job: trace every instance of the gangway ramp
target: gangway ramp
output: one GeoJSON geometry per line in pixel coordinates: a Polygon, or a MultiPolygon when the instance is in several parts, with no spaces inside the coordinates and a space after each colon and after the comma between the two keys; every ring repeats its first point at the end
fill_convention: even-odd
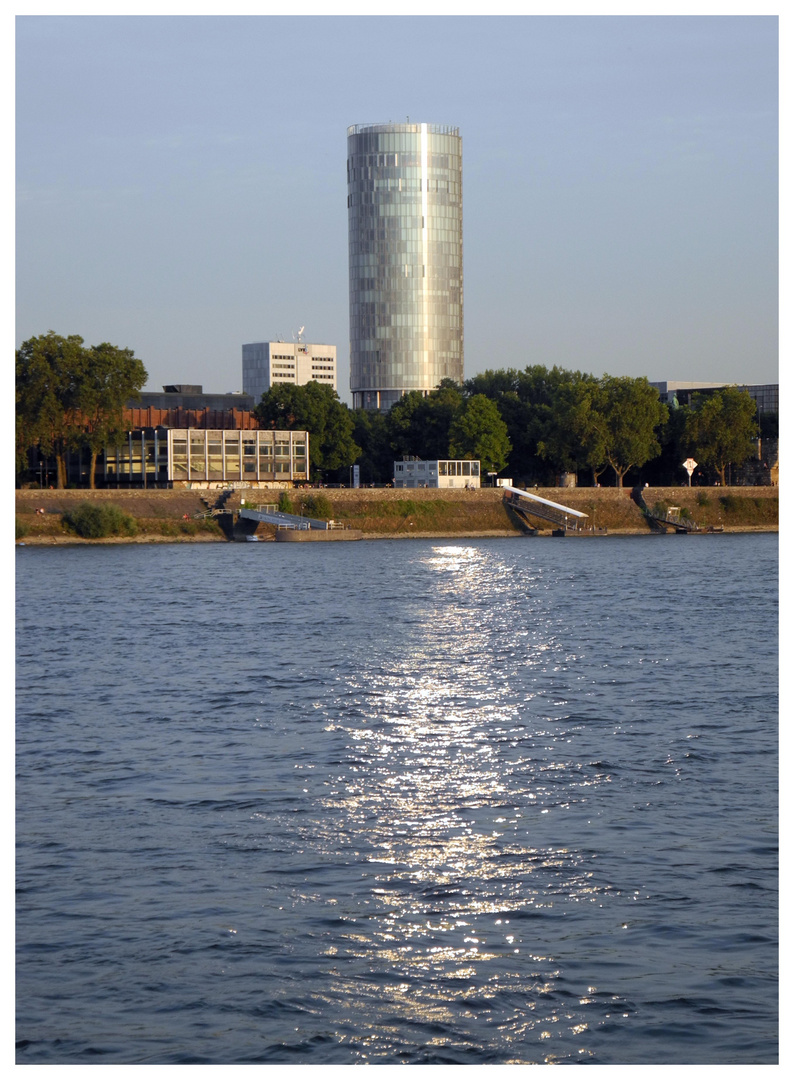
{"type": "Polygon", "coordinates": [[[605,535],[606,529],[597,530],[593,527],[586,527],[585,522],[588,518],[588,514],[544,498],[526,490],[504,486],[504,502],[513,510],[536,532],[536,528],[532,522],[532,518],[550,522],[558,527],[553,531],[553,535],[605,535]]]}
{"type": "Polygon", "coordinates": [[[245,520],[261,523],[273,524],[281,528],[301,530],[315,529],[320,530],[328,530],[331,526],[328,521],[291,514],[275,510],[256,510],[245,508],[239,511],[239,518],[245,520]]]}

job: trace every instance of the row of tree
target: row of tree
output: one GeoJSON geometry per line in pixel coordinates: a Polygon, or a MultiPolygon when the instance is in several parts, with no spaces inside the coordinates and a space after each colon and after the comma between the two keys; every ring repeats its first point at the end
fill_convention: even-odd
{"type": "MultiPolygon", "coordinates": [[[[753,453],[758,432],[755,403],[746,391],[728,387],[695,397],[691,406],[666,406],[646,378],[594,376],[577,371],[534,365],[523,369],[487,370],[461,385],[446,379],[432,393],[408,392],[386,414],[349,409],[331,388],[314,381],[302,386],[279,384],[266,393],[254,411],[261,425],[271,428],[305,430],[310,432],[310,467],[313,480],[347,481],[349,466],[359,463],[362,483],[389,483],[395,459],[410,456],[422,459],[466,458],[480,460],[482,473],[505,473],[525,483],[554,484],[559,473],[584,473],[595,486],[609,469],[620,487],[629,471],[644,468],[651,483],[680,481],[682,459],[692,455],[724,483],[728,466],[744,462],[753,453]]],[[[16,353],[16,426],[17,470],[24,471],[31,448],[57,462],[58,487],[66,486],[66,451],[87,450],[90,456],[90,483],[93,488],[96,459],[104,447],[117,445],[127,433],[124,411],[146,382],[147,371],[131,350],[104,343],[86,347],[81,336],[62,337],[51,332],[25,342],[16,353]]]]}
{"type": "Polygon", "coordinates": [[[51,332],[24,342],[16,354],[16,468],[18,474],[26,471],[30,449],[38,449],[43,457],[55,459],[58,488],[66,487],[66,455],[68,451],[88,451],[90,458],[90,487],[95,487],[95,468],[98,455],[106,446],[118,444],[128,429],[123,417],[125,408],[147,382],[147,371],[132,350],[107,343],[86,347],[81,336],[63,337],[51,332]]]}
{"type": "Polygon", "coordinates": [[[265,394],[255,412],[261,423],[267,427],[306,429],[311,433],[311,465],[314,478],[346,480],[345,469],[357,462],[363,483],[389,482],[395,460],[407,455],[425,459],[461,458],[480,459],[483,473],[503,473],[525,482],[553,485],[560,473],[586,473],[594,486],[609,469],[616,485],[621,487],[628,472],[647,467],[654,483],[680,482],[682,459],[694,455],[701,466],[714,471],[724,485],[728,466],[742,463],[755,452],[758,429],[755,403],[748,393],[729,386],[694,398],[692,406],[667,406],[646,378],[595,376],[554,367],[533,366],[522,370],[486,371],[461,385],[446,379],[432,393],[409,392],[385,414],[363,410],[350,411],[331,389],[312,382],[306,386],[277,385],[265,394]]]}

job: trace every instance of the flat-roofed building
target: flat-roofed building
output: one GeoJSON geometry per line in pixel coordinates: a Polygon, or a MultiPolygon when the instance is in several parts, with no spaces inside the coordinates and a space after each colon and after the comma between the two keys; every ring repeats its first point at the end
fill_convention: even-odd
{"type": "Polygon", "coordinates": [[[128,408],[150,409],[174,411],[178,409],[195,411],[206,410],[221,412],[245,410],[250,411],[258,401],[254,402],[251,396],[241,391],[222,393],[205,393],[201,384],[169,384],[162,387],[162,392],[152,391],[144,391],[126,404],[128,408]]]}
{"type": "Polygon", "coordinates": [[[301,385],[314,381],[337,390],[337,356],[336,345],[273,341],[243,344],[242,352],[243,392],[254,398],[254,405],[259,404],[262,396],[275,384],[283,383],[301,385]]]}
{"type": "Polygon", "coordinates": [[[308,479],[309,434],[305,431],[245,430],[153,427],[130,431],[126,439],[119,447],[106,449],[97,466],[97,480],[104,487],[186,487],[191,488],[284,487],[296,482],[305,483],[308,479]]]}
{"type": "Polygon", "coordinates": [[[393,473],[393,484],[395,488],[461,488],[468,489],[480,487],[480,462],[476,460],[403,460],[394,462],[393,473]]]}
{"type": "Polygon", "coordinates": [[[650,381],[650,384],[658,390],[662,401],[666,403],[689,404],[696,393],[704,393],[734,385],[738,390],[744,390],[755,400],[759,412],[779,412],[779,384],[739,384],[720,382],[675,381],[650,381]]]}

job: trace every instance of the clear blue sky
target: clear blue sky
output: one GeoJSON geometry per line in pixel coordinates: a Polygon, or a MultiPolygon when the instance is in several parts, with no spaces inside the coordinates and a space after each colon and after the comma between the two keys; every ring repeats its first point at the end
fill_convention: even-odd
{"type": "Polygon", "coordinates": [[[349,402],[347,276],[346,129],[349,124],[405,119],[457,125],[463,138],[465,372],[540,364],[661,379],[764,382],[778,379],[778,120],[777,19],[773,17],[88,17],[23,17],[17,20],[17,343],[48,330],[131,347],[149,370],[149,390],[168,382],[202,383],[209,392],[241,389],[241,343],[291,335],[305,324],[305,339],[338,345],[341,398],[349,402]]]}

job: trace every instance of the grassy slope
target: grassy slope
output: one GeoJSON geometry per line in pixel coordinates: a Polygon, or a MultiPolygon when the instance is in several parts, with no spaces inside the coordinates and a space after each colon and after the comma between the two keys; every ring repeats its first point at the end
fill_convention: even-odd
{"type": "MultiPolygon", "coordinates": [[[[322,489],[336,518],[368,535],[409,536],[413,534],[458,535],[469,533],[520,534],[522,528],[516,517],[503,506],[501,492],[492,488],[470,492],[429,489],[407,490],[375,489],[322,489]]],[[[25,540],[74,538],[61,525],[61,513],[86,500],[111,501],[137,519],[140,539],[147,536],[169,539],[222,539],[222,534],[214,522],[193,520],[207,507],[201,496],[213,501],[218,493],[194,491],[41,491],[35,489],[16,492],[16,514],[25,540]],[[46,509],[44,516],[35,513],[37,506],[46,509]]],[[[727,529],[778,529],[778,488],[662,488],[645,490],[644,497],[649,507],[657,503],[688,509],[693,520],[702,525],[722,525],[727,529]]],[[[537,494],[586,513],[598,527],[605,527],[611,532],[636,532],[644,535],[650,530],[626,490],[580,488],[539,490],[537,494]]],[[[250,503],[276,502],[278,492],[252,491],[244,492],[250,503]]],[[[291,492],[295,509],[306,492],[291,492]]],[[[238,493],[227,504],[232,507],[241,505],[238,493]]],[[[550,532],[552,525],[538,522],[542,532],[550,532]]]]}

